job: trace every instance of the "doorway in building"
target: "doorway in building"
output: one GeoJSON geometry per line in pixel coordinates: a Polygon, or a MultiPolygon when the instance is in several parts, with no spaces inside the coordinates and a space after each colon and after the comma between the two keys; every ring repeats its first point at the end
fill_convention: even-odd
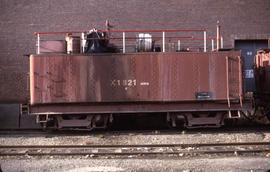
{"type": "Polygon", "coordinates": [[[244,85],[245,92],[251,92],[255,91],[255,83],[253,67],[254,63],[254,60],[257,50],[261,49],[268,48],[268,40],[235,40],[235,48],[241,50],[241,55],[244,61],[243,68],[244,66],[244,71],[243,76],[244,74],[245,87],[244,85]]]}

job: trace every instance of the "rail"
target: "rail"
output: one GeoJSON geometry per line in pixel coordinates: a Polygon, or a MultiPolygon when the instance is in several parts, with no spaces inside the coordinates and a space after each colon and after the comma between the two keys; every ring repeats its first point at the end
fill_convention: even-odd
{"type": "MultiPolygon", "coordinates": [[[[123,53],[128,52],[128,48],[131,46],[127,43],[131,40],[137,39],[139,38],[135,36],[127,36],[131,34],[146,33],[150,33],[154,35],[150,38],[156,41],[160,41],[161,47],[161,52],[166,52],[171,49],[174,51],[178,51],[185,50],[190,51],[191,47],[199,51],[207,52],[207,40],[213,40],[211,37],[207,37],[207,31],[204,29],[159,29],[153,30],[149,29],[135,30],[124,30],[98,30],[97,31],[110,33],[109,39],[115,41],[122,40],[121,47],[123,53]],[[113,37],[113,34],[118,35],[113,37]],[[188,36],[184,35],[182,34],[188,34],[188,36]],[[192,43],[187,41],[194,41],[192,43]],[[169,36],[173,34],[175,36],[169,36]],[[174,46],[177,45],[177,48],[174,46]],[[202,48],[199,47],[202,45],[202,48]],[[197,46],[194,44],[198,44],[197,46]]],[[[43,41],[41,37],[52,35],[56,35],[77,34],[86,33],[86,31],[66,31],[62,32],[35,32],[37,39],[37,44],[36,42],[37,50],[37,54],[41,54],[41,41],[43,41]]],[[[213,46],[213,41],[212,42],[212,50],[214,50],[213,46]]],[[[144,38],[147,39],[149,38],[144,38]]]]}
{"type": "Polygon", "coordinates": [[[242,153],[270,153],[270,142],[230,142],[228,143],[210,143],[188,144],[153,144],[131,145],[0,145],[0,156],[61,156],[92,156],[90,157],[99,156],[128,156],[135,155],[133,156],[154,155],[175,155],[177,156],[205,154],[236,154],[238,155],[242,153]]]}

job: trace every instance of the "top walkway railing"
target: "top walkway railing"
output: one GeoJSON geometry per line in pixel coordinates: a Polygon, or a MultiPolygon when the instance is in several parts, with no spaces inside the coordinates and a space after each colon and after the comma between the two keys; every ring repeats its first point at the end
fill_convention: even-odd
{"type": "MultiPolygon", "coordinates": [[[[160,52],[175,51],[197,51],[206,52],[209,47],[206,46],[209,39],[212,44],[211,50],[215,50],[214,43],[216,38],[207,37],[207,33],[206,29],[158,29],[154,30],[148,29],[139,29],[127,30],[123,30],[96,30],[102,32],[107,32],[108,34],[107,40],[108,38],[111,43],[115,44],[123,53],[130,52],[131,49],[135,47],[136,42],[139,38],[138,39],[138,34],[142,33],[151,34],[151,40],[155,41],[155,45],[160,45],[160,52]]],[[[34,32],[37,37],[37,52],[39,55],[41,43],[39,42],[44,41],[45,37],[55,36],[53,37],[59,39],[59,35],[65,35],[69,34],[75,36],[82,41],[81,34],[87,31],[65,31],[63,32],[34,32]]],[[[221,49],[223,46],[223,40],[221,40],[221,49]]],[[[143,39],[150,39],[147,37],[143,39]]]]}

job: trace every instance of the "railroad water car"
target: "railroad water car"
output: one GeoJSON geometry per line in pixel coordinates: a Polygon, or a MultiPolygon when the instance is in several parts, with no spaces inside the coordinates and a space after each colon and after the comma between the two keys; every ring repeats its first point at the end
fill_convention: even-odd
{"type": "Polygon", "coordinates": [[[81,128],[85,129],[104,128],[113,121],[114,115],[145,114],[151,114],[160,113],[166,115],[167,122],[173,127],[180,123],[187,128],[202,127],[219,127],[223,125],[225,119],[238,118],[248,115],[253,111],[252,97],[247,97],[243,88],[241,51],[221,49],[219,26],[217,26],[217,48],[208,51],[206,29],[162,30],[113,30],[107,29],[103,31],[93,29],[87,32],[69,32],[37,33],[37,53],[30,55],[30,106],[29,113],[36,116],[37,122],[44,126],[62,129],[67,128],[81,128]],[[41,40],[48,35],[66,35],[63,41],[41,40]],[[190,40],[197,41],[197,45],[191,44],[190,40]]]}

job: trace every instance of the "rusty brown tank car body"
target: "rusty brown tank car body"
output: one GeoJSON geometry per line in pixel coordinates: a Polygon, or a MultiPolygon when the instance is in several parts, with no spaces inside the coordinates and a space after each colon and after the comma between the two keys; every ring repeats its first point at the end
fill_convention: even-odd
{"type": "Polygon", "coordinates": [[[30,60],[30,86],[31,106],[30,110],[32,114],[41,115],[46,115],[57,116],[67,114],[91,114],[95,115],[100,114],[106,115],[115,114],[144,113],[161,112],[173,115],[168,118],[186,118],[190,121],[186,125],[191,127],[199,124],[206,125],[222,125],[224,118],[233,114],[238,116],[239,111],[250,108],[243,101],[242,78],[241,60],[239,51],[223,51],[203,53],[189,52],[159,53],[150,53],[101,54],[85,55],[51,54],[31,55],[30,60]],[[208,114],[206,117],[197,119],[192,116],[198,112],[208,114]],[[215,112],[213,116],[209,117],[209,112],[215,112]]]}
{"type": "Polygon", "coordinates": [[[123,54],[79,55],[59,55],[55,54],[51,55],[32,55],[30,58],[30,75],[31,105],[61,103],[87,103],[110,102],[166,102],[189,101],[207,100],[212,101],[240,101],[242,98],[242,83],[241,62],[239,52],[229,52],[197,53],[143,53],[123,54]],[[208,95],[199,97],[200,92],[208,95]]]}

